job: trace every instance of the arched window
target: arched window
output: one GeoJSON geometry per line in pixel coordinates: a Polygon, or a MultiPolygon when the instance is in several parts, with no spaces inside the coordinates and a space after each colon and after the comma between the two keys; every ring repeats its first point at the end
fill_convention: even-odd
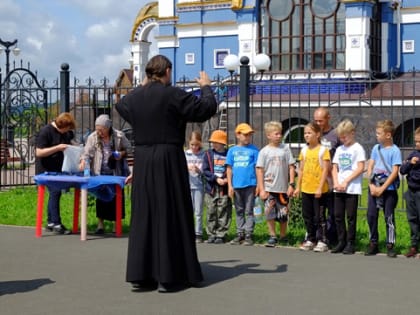
{"type": "Polygon", "coordinates": [[[271,71],[289,71],[310,70],[345,69],[345,18],[344,7],[339,0],[266,0],[261,2],[259,38],[260,51],[270,56],[272,62],[271,71]]]}

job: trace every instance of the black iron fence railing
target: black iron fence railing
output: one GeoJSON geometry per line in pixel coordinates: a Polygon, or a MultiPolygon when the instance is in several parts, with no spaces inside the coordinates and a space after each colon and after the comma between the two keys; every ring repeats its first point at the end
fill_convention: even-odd
{"type": "MultiPolygon", "coordinates": [[[[303,137],[303,126],[313,119],[313,113],[316,108],[322,106],[329,108],[333,126],[346,117],[350,119],[357,125],[357,140],[363,145],[369,157],[371,149],[376,142],[375,125],[378,120],[391,119],[397,128],[393,140],[401,149],[404,157],[413,149],[413,132],[420,124],[420,114],[416,113],[420,102],[420,73],[414,69],[401,75],[350,72],[270,74],[251,76],[249,84],[249,122],[256,131],[253,137],[254,144],[261,148],[266,142],[263,127],[265,122],[272,120],[280,121],[283,125],[284,142],[288,143],[296,156],[304,142],[303,137]]],[[[84,81],[75,78],[70,81],[68,68],[62,67],[59,78],[52,82],[38,81],[36,75],[28,68],[20,67],[12,70],[7,76],[0,75],[1,108],[0,117],[1,126],[0,143],[1,160],[0,189],[10,186],[33,184],[35,153],[35,137],[40,127],[53,119],[63,110],[70,111],[76,119],[75,141],[83,144],[87,136],[94,128],[94,121],[99,114],[106,113],[112,118],[114,127],[125,131],[128,137],[133,141],[133,136],[129,125],[120,118],[114,107],[115,103],[131,90],[133,86],[114,86],[105,78],[97,82],[89,78],[84,81]]],[[[226,129],[230,145],[235,143],[234,127],[240,122],[239,111],[241,102],[239,90],[239,76],[232,74],[224,78],[220,77],[214,78],[212,85],[219,103],[218,113],[207,122],[188,124],[186,139],[192,130],[201,130],[205,148],[211,132],[216,129],[226,129]]],[[[183,78],[176,85],[199,96],[199,88],[194,81],[183,78]]]]}

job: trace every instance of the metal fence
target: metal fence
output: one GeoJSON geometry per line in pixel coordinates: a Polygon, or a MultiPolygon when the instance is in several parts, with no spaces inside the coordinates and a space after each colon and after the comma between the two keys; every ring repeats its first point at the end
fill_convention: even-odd
{"type": "MultiPolygon", "coordinates": [[[[393,73],[385,74],[342,72],[315,73],[263,74],[252,75],[249,79],[249,101],[250,123],[256,131],[252,141],[260,148],[266,143],[263,127],[265,122],[275,120],[283,123],[284,142],[289,143],[296,155],[303,143],[303,126],[313,119],[313,111],[320,106],[329,107],[333,126],[346,117],[350,119],[357,125],[357,139],[364,147],[368,155],[376,141],[375,132],[375,125],[378,120],[391,119],[397,127],[394,140],[405,156],[413,149],[413,132],[420,122],[416,109],[419,103],[420,91],[420,80],[419,73],[414,68],[411,72],[399,75],[393,73]]],[[[0,139],[1,159],[0,190],[10,186],[33,184],[35,154],[35,137],[40,127],[54,119],[62,110],[70,111],[77,120],[76,136],[75,140],[82,143],[94,128],[94,122],[97,116],[103,113],[110,114],[115,128],[125,131],[128,137],[132,139],[131,127],[120,118],[113,105],[133,87],[129,86],[113,86],[105,77],[98,83],[89,78],[85,82],[75,78],[70,81],[68,67],[62,67],[59,77],[54,82],[38,81],[36,74],[22,64],[3,78],[0,72],[1,112],[1,132],[0,139]]],[[[192,123],[187,126],[186,140],[191,130],[201,130],[205,147],[212,131],[221,128],[227,131],[230,145],[235,143],[234,127],[240,122],[239,109],[244,106],[239,86],[239,76],[233,74],[223,78],[214,78],[213,85],[215,92],[223,84],[225,88],[225,95],[221,97],[218,113],[205,123],[192,123]]],[[[180,87],[199,96],[199,88],[194,81],[183,78],[176,83],[180,87]]]]}

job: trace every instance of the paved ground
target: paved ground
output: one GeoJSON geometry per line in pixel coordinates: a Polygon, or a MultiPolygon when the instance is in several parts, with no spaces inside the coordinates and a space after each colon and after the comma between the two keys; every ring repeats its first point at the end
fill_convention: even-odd
{"type": "Polygon", "coordinates": [[[156,292],[132,292],[130,286],[124,282],[127,238],[89,236],[87,242],[80,242],[79,235],[63,236],[53,236],[46,234],[41,238],[35,238],[34,228],[0,226],[0,311],[2,315],[15,314],[101,315],[114,314],[311,314],[419,314],[420,260],[401,257],[391,259],[385,256],[366,257],[360,254],[350,256],[304,252],[290,248],[273,248],[199,244],[198,251],[205,279],[203,288],[192,288],[176,293],[164,294],[156,292]]]}

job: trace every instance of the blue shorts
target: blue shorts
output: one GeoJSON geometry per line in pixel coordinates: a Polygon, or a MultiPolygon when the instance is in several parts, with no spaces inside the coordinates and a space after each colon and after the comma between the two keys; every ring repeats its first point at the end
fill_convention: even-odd
{"type": "Polygon", "coordinates": [[[288,207],[289,199],[286,193],[276,193],[270,192],[268,197],[265,201],[265,215],[267,220],[275,220],[279,222],[288,222],[288,207]]]}

